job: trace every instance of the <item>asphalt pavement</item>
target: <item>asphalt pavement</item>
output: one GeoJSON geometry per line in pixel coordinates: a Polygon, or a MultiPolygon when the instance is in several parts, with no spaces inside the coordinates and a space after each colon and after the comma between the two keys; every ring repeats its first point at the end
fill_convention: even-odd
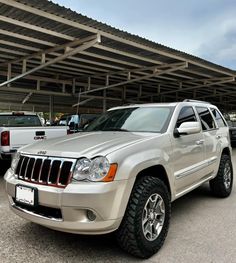
{"type": "MultiPolygon", "coordinates": [[[[93,262],[119,262],[123,263],[128,262],[169,263],[193,263],[197,262],[206,263],[210,262],[215,263],[236,263],[236,218],[235,214],[236,210],[236,191],[235,187],[230,197],[223,199],[212,197],[207,183],[185,196],[175,201],[172,206],[172,216],[168,235],[163,247],[157,254],[147,260],[139,260],[123,252],[116,244],[115,238],[111,235],[95,236],[86,236],[70,234],[54,231],[27,221],[13,214],[9,209],[6,195],[4,189],[3,175],[9,163],[0,162],[0,262],[5,263],[36,262],[34,263],[47,262],[53,263],[66,262],[86,263],[93,262]]],[[[236,148],[233,152],[234,169],[236,172],[236,148]]]]}

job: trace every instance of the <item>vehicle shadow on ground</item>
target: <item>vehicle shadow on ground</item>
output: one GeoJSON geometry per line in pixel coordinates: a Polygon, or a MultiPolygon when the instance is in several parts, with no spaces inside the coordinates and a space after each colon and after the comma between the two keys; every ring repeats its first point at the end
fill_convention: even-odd
{"type": "MultiPolygon", "coordinates": [[[[127,254],[120,249],[117,244],[115,238],[115,234],[110,234],[95,236],[83,235],[79,235],[61,232],[52,230],[33,223],[25,223],[18,231],[18,242],[25,244],[30,244],[31,249],[31,253],[39,253],[36,251],[47,251],[47,258],[53,257],[52,262],[98,262],[120,262],[121,257],[131,262],[137,262],[137,259],[127,254]],[[20,240],[22,237],[22,243],[20,240]]],[[[24,248],[28,250],[30,248],[24,248]]]]}
{"type": "Polygon", "coordinates": [[[3,177],[5,173],[10,166],[11,165],[11,161],[7,160],[8,161],[4,160],[0,160],[0,178],[2,175],[3,177]]]}

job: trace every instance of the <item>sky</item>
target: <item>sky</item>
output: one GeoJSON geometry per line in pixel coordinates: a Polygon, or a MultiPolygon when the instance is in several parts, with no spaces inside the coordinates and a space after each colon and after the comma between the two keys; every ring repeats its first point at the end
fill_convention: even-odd
{"type": "Polygon", "coordinates": [[[54,2],[69,8],[77,12],[99,21],[128,32],[134,34],[144,37],[148,39],[164,45],[202,58],[217,64],[236,70],[236,0],[138,0],[120,0],[116,1],[108,0],[52,0],[54,2]]]}

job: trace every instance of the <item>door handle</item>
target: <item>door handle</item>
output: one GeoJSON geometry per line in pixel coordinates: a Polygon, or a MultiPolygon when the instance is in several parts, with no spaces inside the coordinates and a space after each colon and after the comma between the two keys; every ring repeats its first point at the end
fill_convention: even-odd
{"type": "Polygon", "coordinates": [[[202,145],[204,142],[204,140],[202,139],[197,141],[196,142],[197,145],[202,145]]]}

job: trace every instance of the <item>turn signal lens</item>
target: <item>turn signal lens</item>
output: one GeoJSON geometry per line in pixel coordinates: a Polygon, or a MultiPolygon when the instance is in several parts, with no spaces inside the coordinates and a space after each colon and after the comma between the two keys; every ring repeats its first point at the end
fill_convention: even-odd
{"type": "Polygon", "coordinates": [[[110,168],[107,175],[104,177],[102,181],[105,182],[110,182],[114,180],[116,174],[117,168],[117,164],[112,164],[111,163],[110,168]]]}

